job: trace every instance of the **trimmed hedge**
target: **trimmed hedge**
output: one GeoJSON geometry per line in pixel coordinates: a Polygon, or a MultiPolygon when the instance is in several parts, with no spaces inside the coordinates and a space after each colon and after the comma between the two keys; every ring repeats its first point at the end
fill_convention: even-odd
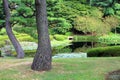
{"type": "Polygon", "coordinates": [[[90,48],[87,52],[88,57],[115,57],[120,56],[120,46],[110,46],[108,47],[100,47],[91,49],[90,48]]]}
{"type": "Polygon", "coordinates": [[[36,40],[32,37],[30,35],[21,33],[22,34],[16,35],[15,35],[19,41],[24,41],[35,42],[36,40]]]}
{"type": "MultiPolygon", "coordinates": [[[[24,50],[25,56],[26,57],[34,57],[36,52],[36,50],[24,50]]],[[[17,56],[17,55],[16,51],[13,51],[12,54],[12,56],[17,56]]]]}
{"type": "Polygon", "coordinates": [[[55,38],[51,35],[49,35],[51,41],[55,38]]]}
{"type": "MultiPolygon", "coordinates": [[[[69,48],[60,46],[58,47],[56,47],[52,48],[52,56],[59,53],[66,53],[64,52],[69,53],[73,51],[69,48]]],[[[36,52],[36,50],[24,50],[25,56],[26,57],[34,57],[36,52]]],[[[11,54],[13,56],[17,56],[17,55],[16,51],[12,51],[11,54]]]]}
{"type": "MultiPolygon", "coordinates": [[[[37,40],[32,37],[31,36],[27,34],[20,33],[16,35],[15,35],[17,39],[17,40],[22,41],[26,41],[29,42],[27,41],[32,42],[37,42],[37,40]]],[[[3,47],[6,43],[6,41],[9,41],[10,43],[11,45],[11,43],[7,35],[0,35],[0,47],[3,47]]]]}
{"type": "Polygon", "coordinates": [[[57,35],[54,35],[55,40],[59,41],[63,41],[67,39],[67,36],[63,35],[55,34],[57,35]]]}
{"type": "Polygon", "coordinates": [[[0,48],[3,47],[4,47],[5,43],[5,41],[0,41],[0,48]]]}

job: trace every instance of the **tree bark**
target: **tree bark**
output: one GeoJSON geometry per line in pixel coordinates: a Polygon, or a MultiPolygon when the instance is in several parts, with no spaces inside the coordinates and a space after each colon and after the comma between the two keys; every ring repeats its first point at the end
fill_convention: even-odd
{"type": "Polygon", "coordinates": [[[6,19],[5,17],[6,22],[5,23],[6,27],[6,31],[8,36],[14,47],[17,53],[17,58],[24,58],[24,52],[21,46],[16,38],[13,33],[12,30],[10,22],[10,13],[8,5],[8,0],[3,0],[4,9],[5,15],[6,19]]]}
{"type": "Polygon", "coordinates": [[[48,30],[48,23],[47,19],[46,4],[46,0],[35,0],[36,15],[37,30],[38,34],[38,46],[37,51],[32,64],[31,69],[38,71],[46,71],[51,69],[51,62],[52,60],[51,55],[52,57],[51,52],[51,48],[49,35],[48,30]]]}

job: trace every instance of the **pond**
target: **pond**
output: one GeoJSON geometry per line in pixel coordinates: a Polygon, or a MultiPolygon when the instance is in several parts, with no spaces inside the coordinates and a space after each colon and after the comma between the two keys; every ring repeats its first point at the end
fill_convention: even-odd
{"type": "Polygon", "coordinates": [[[53,50],[53,55],[61,53],[80,53],[81,52],[86,53],[88,49],[99,47],[111,46],[109,45],[97,42],[73,42],[69,45],[66,45],[65,47],[65,44],[62,48],[62,46],[58,46],[54,48],[53,48],[52,52],[53,50]]]}
{"type": "Polygon", "coordinates": [[[53,48],[53,54],[64,53],[75,53],[73,52],[77,53],[82,52],[87,52],[85,51],[89,48],[91,48],[91,42],[72,42],[71,44],[64,47],[60,46],[53,48]]]}

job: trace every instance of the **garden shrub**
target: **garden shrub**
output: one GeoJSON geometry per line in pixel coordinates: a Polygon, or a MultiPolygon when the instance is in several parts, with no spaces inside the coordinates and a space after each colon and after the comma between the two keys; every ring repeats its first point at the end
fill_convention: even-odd
{"type": "Polygon", "coordinates": [[[90,47],[88,47],[82,46],[84,47],[79,47],[74,50],[74,52],[78,53],[81,52],[86,52],[86,50],[90,47]]]}
{"type": "Polygon", "coordinates": [[[51,41],[52,40],[55,38],[51,35],[49,35],[51,41]]]}
{"type": "MultiPolygon", "coordinates": [[[[53,48],[52,49],[52,55],[54,55],[60,53],[71,53],[72,50],[70,48],[66,47],[67,48],[63,47],[55,47],[53,48]]],[[[36,52],[36,50],[24,50],[25,56],[26,57],[34,57],[34,56],[36,52]]],[[[16,51],[12,51],[11,54],[13,56],[17,56],[17,55],[16,51]]]]}
{"type": "Polygon", "coordinates": [[[62,41],[67,39],[67,36],[63,35],[55,34],[57,35],[54,35],[55,40],[62,41]]]}
{"type": "MultiPolygon", "coordinates": [[[[34,57],[34,56],[36,52],[36,50],[24,50],[25,56],[26,57],[34,57]]],[[[17,55],[16,51],[13,51],[12,54],[12,56],[16,56],[17,55]]]]}
{"type": "MultiPolygon", "coordinates": [[[[20,33],[22,34],[17,34],[15,35],[18,40],[21,41],[26,41],[29,42],[27,41],[32,42],[37,42],[37,40],[30,36],[31,35],[20,33]]],[[[9,41],[10,45],[12,43],[10,42],[8,36],[6,35],[0,35],[0,47],[3,47],[6,43],[6,41],[9,41]]],[[[7,43],[7,45],[8,45],[8,44],[7,43]]]]}
{"type": "Polygon", "coordinates": [[[2,28],[0,31],[0,35],[6,35],[6,31],[5,28],[2,28]]]}
{"type": "Polygon", "coordinates": [[[1,49],[0,52],[0,58],[2,56],[1,53],[1,49]]]}
{"type": "Polygon", "coordinates": [[[87,42],[91,41],[89,42],[93,41],[97,41],[97,36],[90,36],[92,35],[88,36],[79,36],[75,35],[74,38],[74,42],[87,42]]]}
{"type": "MultiPolygon", "coordinates": [[[[33,44],[28,43],[29,45],[28,46],[26,46],[27,45],[27,43],[26,44],[23,42],[21,45],[22,45],[22,47],[24,49],[25,55],[26,57],[33,57],[35,55],[37,47],[35,43],[34,45],[33,44]],[[29,46],[29,45],[33,45],[33,46],[29,46]],[[25,44],[25,46],[23,45],[22,44],[25,44]]],[[[70,49],[69,47],[65,47],[65,45],[57,46],[56,47],[52,47],[52,55],[58,54],[58,53],[71,53],[72,52],[72,49],[70,49]]],[[[10,48],[10,50],[12,50],[11,53],[12,56],[16,56],[17,54],[16,54],[16,51],[14,49],[12,49],[13,47],[12,46],[6,46],[6,49],[5,50],[7,50],[8,53],[9,48],[10,48]],[[8,47],[8,48],[7,47],[8,47]],[[10,47],[11,47],[11,48],[10,47]]],[[[6,53],[5,51],[4,53],[6,53]]]]}
{"type": "MultiPolygon", "coordinates": [[[[5,27],[4,29],[3,27],[0,31],[0,35],[7,35],[5,27]]],[[[17,32],[13,30],[13,32],[16,36],[18,33],[17,32]]]]}
{"type": "Polygon", "coordinates": [[[120,56],[120,46],[110,46],[108,47],[100,47],[91,49],[90,48],[87,52],[88,57],[111,57],[120,56]]]}
{"type": "Polygon", "coordinates": [[[21,37],[16,38],[20,41],[36,41],[30,36],[25,36],[21,37]]]}
{"type": "Polygon", "coordinates": [[[53,47],[52,50],[52,55],[54,55],[60,53],[71,53],[72,51],[73,50],[68,47],[60,46],[56,47],[53,47]]]}
{"type": "Polygon", "coordinates": [[[4,46],[5,45],[5,41],[0,41],[0,48],[4,46]]]}
{"type": "Polygon", "coordinates": [[[65,34],[66,36],[70,36],[73,35],[72,32],[66,32],[65,34]]]}
{"type": "Polygon", "coordinates": [[[3,35],[1,36],[0,34],[0,47],[2,47],[7,43],[5,42],[9,40],[7,35],[3,35]]]}
{"type": "Polygon", "coordinates": [[[28,34],[34,38],[37,39],[38,35],[37,36],[37,31],[35,30],[38,30],[34,27],[14,27],[14,30],[20,33],[23,33],[28,34]]]}
{"type": "Polygon", "coordinates": [[[0,34],[0,41],[8,40],[8,36],[7,35],[1,36],[0,34]]]}
{"type": "Polygon", "coordinates": [[[35,42],[36,40],[34,38],[27,34],[18,34],[20,35],[16,35],[17,39],[20,41],[29,41],[27,42],[31,41],[35,42]]]}
{"type": "Polygon", "coordinates": [[[114,34],[110,33],[112,34],[102,36],[98,38],[98,42],[108,44],[120,44],[120,36],[119,38],[120,35],[118,34],[114,34]]]}

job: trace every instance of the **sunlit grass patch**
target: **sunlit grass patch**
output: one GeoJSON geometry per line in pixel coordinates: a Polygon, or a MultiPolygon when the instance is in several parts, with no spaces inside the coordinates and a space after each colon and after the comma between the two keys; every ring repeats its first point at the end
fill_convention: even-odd
{"type": "Polygon", "coordinates": [[[39,72],[31,70],[32,58],[19,59],[13,58],[0,58],[0,80],[104,80],[105,75],[109,72],[111,71],[120,69],[120,61],[119,57],[111,57],[107,58],[105,57],[103,58],[75,58],[63,59],[61,58],[57,59],[53,59],[52,66],[52,70],[50,71],[39,72]]]}

